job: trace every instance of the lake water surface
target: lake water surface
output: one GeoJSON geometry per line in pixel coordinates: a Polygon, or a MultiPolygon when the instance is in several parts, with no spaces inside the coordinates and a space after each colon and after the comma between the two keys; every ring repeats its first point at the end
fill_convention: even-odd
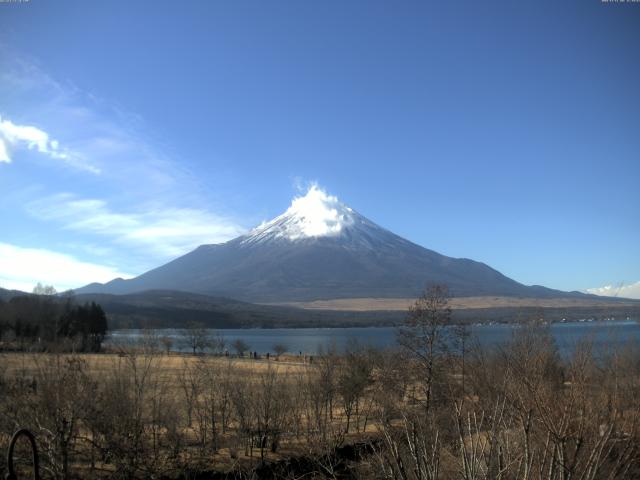
{"type": "MultiPolygon", "coordinates": [[[[318,328],[238,329],[212,330],[211,333],[220,334],[224,337],[227,347],[231,351],[230,344],[237,339],[241,339],[249,345],[251,350],[262,354],[273,351],[273,346],[279,343],[285,345],[290,353],[317,354],[319,350],[334,345],[341,351],[349,341],[356,340],[359,344],[382,348],[396,346],[396,327],[361,327],[359,328],[318,328]]],[[[549,326],[561,353],[569,354],[581,340],[587,339],[593,342],[595,350],[619,347],[629,343],[640,344],[640,322],[633,320],[595,321],[556,323],[549,326]]],[[[509,340],[517,326],[506,324],[470,326],[471,339],[485,346],[496,346],[509,340]]],[[[145,332],[141,330],[116,330],[111,333],[106,343],[112,345],[123,345],[139,343],[145,338],[145,332]]],[[[159,329],[152,332],[157,337],[167,336],[172,338],[174,351],[189,351],[188,346],[184,342],[184,331],[180,329],[159,329]]]]}

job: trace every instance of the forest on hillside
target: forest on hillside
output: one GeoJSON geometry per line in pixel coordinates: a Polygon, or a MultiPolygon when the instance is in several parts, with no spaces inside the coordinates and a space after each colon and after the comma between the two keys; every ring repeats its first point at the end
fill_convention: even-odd
{"type": "Polygon", "coordinates": [[[51,292],[40,292],[36,290],[36,294],[15,296],[6,301],[0,300],[0,349],[21,350],[29,349],[42,351],[60,348],[82,352],[99,352],[108,329],[107,317],[101,306],[94,302],[78,303],[71,294],[59,297],[51,292]]]}

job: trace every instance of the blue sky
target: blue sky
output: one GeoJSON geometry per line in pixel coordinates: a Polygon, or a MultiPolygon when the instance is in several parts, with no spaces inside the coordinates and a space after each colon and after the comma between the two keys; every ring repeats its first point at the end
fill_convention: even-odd
{"type": "Polygon", "coordinates": [[[137,275],[203,243],[223,242],[284,211],[301,186],[314,182],[377,223],[421,245],[451,256],[481,260],[520,282],[570,290],[640,282],[640,61],[640,3],[610,4],[597,0],[514,2],[354,2],[57,1],[0,2],[0,286],[28,288],[38,280],[66,288],[119,275],[137,275]]]}

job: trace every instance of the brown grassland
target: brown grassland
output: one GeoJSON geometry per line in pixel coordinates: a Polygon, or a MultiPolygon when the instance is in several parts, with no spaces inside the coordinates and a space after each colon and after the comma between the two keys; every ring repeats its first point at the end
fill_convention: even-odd
{"type": "MultiPolygon", "coordinates": [[[[638,307],[638,301],[611,300],[604,298],[553,298],[547,299],[535,298],[501,297],[481,296],[483,297],[457,297],[451,298],[449,304],[452,309],[482,309],[511,307],[516,308],[528,307],[541,308],[555,308],[596,307],[602,308],[613,307],[638,307]]],[[[312,310],[365,311],[406,311],[416,300],[411,298],[346,298],[342,299],[319,300],[304,302],[290,302],[277,304],[312,310]]]]}
{"type": "MultiPolygon", "coordinates": [[[[270,361],[245,358],[227,358],[219,356],[179,354],[175,353],[166,354],[157,349],[137,348],[102,354],[8,353],[0,354],[1,369],[5,379],[9,378],[28,388],[37,389],[37,381],[47,376],[61,381],[72,369],[80,368],[91,391],[85,392],[90,396],[98,391],[97,384],[113,379],[114,375],[135,376],[141,371],[140,388],[160,388],[167,407],[174,409],[178,417],[191,416],[191,420],[184,417],[185,426],[179,430],[187,452],[191,458],[199,457],[200,428],[207,428],[199,410],[197,416],[191,411],[203,407],[202,400],[203,393],[206,372],[228,372],[236,379],[242,379],[248,389],[264,376],[277,375],[278,379],[291,382],[297,377],[305,377],[310,367],[297,357],[285,356],[270,361]]],[[[255,454],[244,455],[244,451],[235,453],[233,447],[216,448],[208,454],[206,462],[224,471],[243,463],[255,454]]],[[[266,459],[277,460],[293,454],[300,454],[294,447],[275,452],[265,452],[266,459]]],[[[112,470],[108,463],[96,464],[95,473],[111,474],[112,470]]],[[[225,432],[219,443],[225,444],[232,440],[230,433],[225,432]]],[[[9,431],[5,431],[0,445],[7,445],[9,431]]],[[[64,390],[66,386],[62,382],[55,386],[64,390]]],[[[75,467],[83,469],[80,462],[75,467]]]]}
{"type": "MultiPolygon", "coordinates": [[[[0,353],[0,447],[5,449],[14,430],[24,427],[35,433],[40,454],[42,478],[64,479],[79,478],[364,478],[418,480],[453,479],[470,480],[583,480],[640,478],[640,355],[636,343],[617,351],[597,350],[586,340],[568,357],[561,356],[546,325],[533,324],[516,329],[512,339],[500,348],[484,349],[474,344],[464,327],[446,328],[451,315],[443,292],[435,289],[416,302],[399,334],[397,350],[377,351],[351,344],[344,353],[330,350],[312,358],[286,357],[265,359],[227,358],[222,356],[167,354],[152,337],[135,348],[102,354],[64,354],[54,345],[46,352],[0,353]]],[[[17,450],[20,473],[29,471],[24,443],[17,450]]],[[[8,464],[1,462],[0,475],[4,475],[8,464]]]]}

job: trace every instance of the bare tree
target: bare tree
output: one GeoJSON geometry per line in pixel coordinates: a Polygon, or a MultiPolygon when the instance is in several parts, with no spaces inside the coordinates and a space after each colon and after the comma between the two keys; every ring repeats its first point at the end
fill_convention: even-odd
{"type": "Polygon", "coordinates": [[[290,397],[285,377],[269,365],[267,370],[259,374],[255,387],[254,393],[251,397],[254,417],[254,428],[252,433],[258,438],[262,462],[264,459],[265,450],[268,445],[273,453],[277,451],[280,439],[288,424],[290,407],[290,397]]]}
{"type": "Polygon", "coordinates": [[[170,336],[163,336],[161,337],[160,337],[159,341],[162,345],[164,348],[167,355],[169,355],[173,346],[174,341],[173,340],[170,336]]]}
{"type": "Polygon", "coordinates": [[[275,343],[272,348],[275,353],[277,358],[278,358],[285,353],[286,353],[288,347],[285,344],[281,343],[275,343]]]}
{"type": "Polygon", "coordinates": [[[183,332],[183,343],[187,348],[191,349],[193,354],[202,353],[212,344],[208,330],[198,323],[190,323],[183,332]]]}
{"type": "Polygon", "coordinates": [[[157,334],[155,330],[151,329],[146,329],[142,331],[142,335],[139,339],[138,344],[142,351],[150,355],[157,353],[160,343],[160,339],[157,334]]]}
{"type": "Polygon", "coordinates": [[[345,433],[349,433],[350,426],[352,417],[355,415],[356,421],[356,430],[359,430],[359,422],[360,404],[367,388],[372,382],[372,365],[366,351],[358,346],[357,343],[353,343],[348,346],[339,368],[337,386],[337,391],[342,401],[342,406],[346,419],[345,433]]]}
{"type": "Polygon", "coordinates": [[[201,379],[197,369],[188,358],[184,358],[182,368],[179,374],[178,381],[184,400],[187,417],[187,426],[192,428],[193,422],[193,411],[201,389],[200,383],[201,379]]]}
{"type": "Polygon", "coordinates": [[[95,386],[86,374],[86,363],[79,357],[75,356],[64,358],[60,355],[55,355],[51,357],[37,358],[37,371],[36,375],[37,387],[33,412],[33,420],[38,428],[40,441],[47,456],[48,470],[57,478],[66,480],[71,477],[71,459],[74,452],[74,445],[78,439],[80,423],[85,414],[86,409],[95,386]]]}
{"type": "Polygon", "coordinates": [[[38,282],[36,286],[33,289],[33,294],[40,295],[56,295],[57,291],[53,286],[49,285],[43,285],[42,283],[38,282]]]}
{"type": "Polygon", "coordinates": [[[226,340],[223,334],[217,331],[214,335],[211,336],[210,347],[214,352],[214,353],[218,355],[222,354],[225,350],[226,340]]]}
{"type": "Polygon", "coordinates": [[[114,477],[132,479],[139,475],[150,459],[148,455],[148,439],[146,427],[148,427],[147,406],[150,399],[149,388],[157,372],[154,366],[154,356],[148,355],[138,356],[124,353],[114,361],[111,368],[101,380],[102,384],[94,401],[100,406],[86,420],[90,430],[96,434],[95,444],[102,450],[103,459],[114,463],[115,469],[114,477]]]}
{"type": "Polygon", "coordinates": [[[241,339],[237,339],[233,341],[231,345],[239,356],[244,356],[244,354],[250,347],[246,342],[241,339]]]}
{"type": "Polygon", "coordinates": [[[438,356],[447,350],[447,342],[446,327],[451,323],[451,310],[449,306],[449,298],[448,287],[441,285],[433,285],[428,287],[409,309],[409,313],[404,326],[399,329],[398,336],[399,343],[410,355],[418,368],[418,378],[422,386],[422,396],[419,400],[423,403],[426,411],[430,408],[433,395],[433,389],[436,373],[438,356]]]}

